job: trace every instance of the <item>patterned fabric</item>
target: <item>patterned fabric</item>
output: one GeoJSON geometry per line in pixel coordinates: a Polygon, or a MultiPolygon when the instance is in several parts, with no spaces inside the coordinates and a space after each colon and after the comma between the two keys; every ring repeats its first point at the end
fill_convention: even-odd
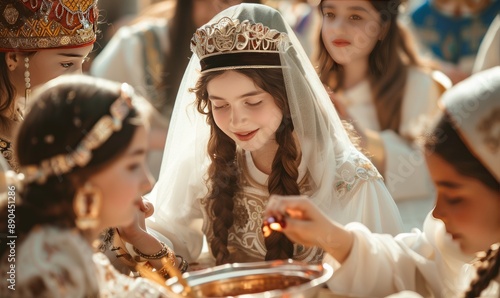
{"type": "Polygon", "coordinates": [[[491,23],[500,9],[500,1],[494,1],[485,9],[480,13],[475,15],[460,17],[445,14],[441,12],[432,4],[430,0],[427,0],[411,14],[412,21],[417,30],[418,40],[426,46],[435,55],[442,60],[456,64],[458,64],[461,58],[469,56],[475,56],[477,52],[482,39],[491,23]]]}
{"type": "Polygon", "coordinates": [[[93,43],[96,39],[98,11],[97,10],[97,0],[5,0],[0,3],[0,44],[0,50],[32,50],[54,48],[67,48],[85,46],[93,43]]]}
{"type": "Polygon", "coordinates": [[[15,259],[13,260],[4,255],[1,260],[1,266],[0,297],[17,297],[21,298],[38,297],[60,298],[64,297],[168,297],[164,290],[147,280],[140,278],[135,279],[117,272],[103,253],[94,253],[88,243],[76,232],[69,230],[63,230],[53,227],[37,227],[32,230],[22,242],[17,242],[15,259]],[[15,280],[14,287],[9,288],[8,273],[12,265],[15,265],[15,280]]]}
{"type": "Polygon", "coordinates": [[[2,155],[7,161],[10,166],[14,171],[19,172],[19,166],[17,160],[15,156],[13,147],[10,141],[4,137],[0,137],[0,152],[2,155]]]}
{"type": "MultiPolygon", "coordinates": [[[[237,194],[233,211],[234,217],[234,223],[229,232],[228,243],[228,248],[231,253],[230,262],[240,262],[263,261],[267,252],[261,227],[263,222],[262,216],[269,197],[267,186],[263,177],[251,177],[255,170],[249,153],[238,151],[238,163],[242,172],[240,179],[242,190],[237,194]]],[[[335,187],[339,201],[349,200],[350,195],[365,181],[383,179],[372,163],[360,155],[353,155],[351,159],[340,167],[338,172],[342,174],[335,187]]],[[[320,263],[323,257],[323,250],[316,247],[306,247],[294,243],[294,259],[314,264],[320,263]]],[[[211,202],[206,199],[202,199],[204,218],[204,231],[209,244],[213,238],[212,222],[214,217],[211,213],[211,202]]],[[[301,194],[310,196],[312,192],[310,174],[306,171],[299,183],[301,194]]]]}

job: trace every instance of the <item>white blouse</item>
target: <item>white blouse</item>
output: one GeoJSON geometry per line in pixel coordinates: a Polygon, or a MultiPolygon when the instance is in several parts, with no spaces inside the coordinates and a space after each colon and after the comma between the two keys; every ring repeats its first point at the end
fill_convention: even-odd
{"type": "MultiPolygon", "coordinates": [[[[329,255],[325,255],[324,261],[330,264],[335,268],[333,276],[328,283],[330,290],[341,295],[356,297],[383,297],[402,291],[413,291],[424,297],[434,297],[438,298],[461,297],[470,284],[471,279],[475,273],[475,269],[470,263],[474,257],[462,254],[458,246],[446,232],[444,224],[429,213],[425,221],[423,232],[415,229],[412,233],[404,233],[395,237],[371,233],[362,225],[358,223],[347,224],[346,228],[353,232],[355,238],[352,250],[345,262],[341,265],[329,255]]],[[[483,291],[483,296],[495,297],[499,296],[499,285],[494,281],[487,290],[483,291]]],[[[393,297],[409,297],[402,294],[393,297]]]]}

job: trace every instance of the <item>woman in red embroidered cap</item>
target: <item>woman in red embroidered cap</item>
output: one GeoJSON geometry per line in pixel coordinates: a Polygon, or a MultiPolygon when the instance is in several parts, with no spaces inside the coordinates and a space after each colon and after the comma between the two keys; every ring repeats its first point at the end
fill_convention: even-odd
{"type": "Polygon", "coordinates": [[[15,131],[25,112],[26,105],[29,101],[29,96],[33,88],[63,74],[82,73],[82,64],[91,50],[96,39],[97,11],[97,0],[77,1],[48,0],[42,1],[2,0],[0,4],[0,131],[0,151],[13,169],[17,171],[18,167],[14,154],[12,139],[15,131]]]}

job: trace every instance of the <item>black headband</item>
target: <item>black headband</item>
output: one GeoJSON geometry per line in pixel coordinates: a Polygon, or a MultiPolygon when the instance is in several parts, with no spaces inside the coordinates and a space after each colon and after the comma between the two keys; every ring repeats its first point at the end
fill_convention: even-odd
{"type": "Polygon", "coordinates": [[[206,57],[200,60],[201,71],[204,71],[219,68],[239,68],[237,67],[247,68],[252,66],[275,67],[281,67],[281,63],[279,53],[275,52],[254,52],[241,52],[223,53],[211,56],[206,57]]]}

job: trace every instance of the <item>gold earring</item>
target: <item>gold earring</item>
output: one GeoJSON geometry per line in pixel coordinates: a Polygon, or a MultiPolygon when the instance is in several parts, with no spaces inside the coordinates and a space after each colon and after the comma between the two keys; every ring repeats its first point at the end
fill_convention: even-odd
{"type": "Polygon", "coordinates": [[[85,230],[92,229],[96,228],[98,224],[98,217],[100,212],[102,197],[101,192],[96,188],[87,182],[84,187],[78,190],[73,203],[73,206],[76,217],[75,222],[76,226],[81,230],[85,230]]]}
{"type": "Polygon", "coordinates": [[[25,101],[27,101],[31,93],[30,73],[29,68],[30,64],[29,63],[29,57],[25,57],[24,59],[25,65],[25,71],[24,75],[25,85],[25,101]]]}

